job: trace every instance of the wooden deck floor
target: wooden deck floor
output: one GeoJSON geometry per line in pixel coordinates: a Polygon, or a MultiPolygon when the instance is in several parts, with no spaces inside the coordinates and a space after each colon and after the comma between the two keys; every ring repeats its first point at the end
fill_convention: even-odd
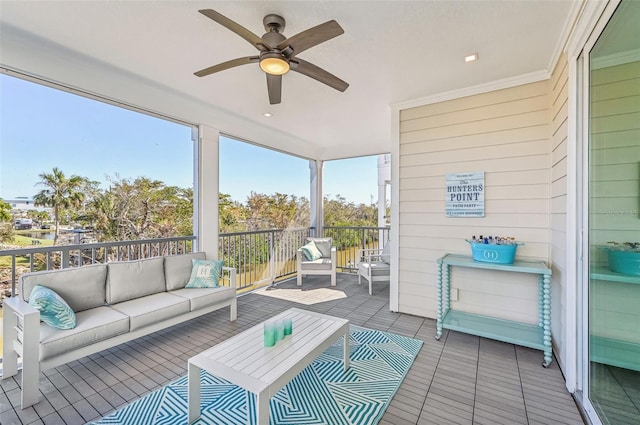
{"type": "Polygon", "coordinates": [[[256,292],[239,297],[238,320],[232,324],[228,319],[228,308],[45,372],[40,384],[43,396],[38,404],[24,410],[19,409],[19,382],[13,378],[1,381],[0,404],[0,421],[1,425],[24,424],[82,424],[96,419],[186,374],[187,359],[209,347],[259,322],[293,306],[347,318],[354,324],[417,338],[424,341],[424,346],[381,421],[380,425],[512,424],[584,424],[571,396],[565,389],[563,378],[555,361],[546,369],[541,367],[542,352],[446,330],[440,342],[435,340],[435,321],[409,315],[393,313],[388,310],[388,284],[380,283],[374,284],[374,295],[369,297],[367,287],[358,285],[355,275],[339,274],[337,288],[329,288],[327,276],[312,276],[305,278],[302,290],[296,288],[294,279],[283,283],[273,290],[256,292]]]}

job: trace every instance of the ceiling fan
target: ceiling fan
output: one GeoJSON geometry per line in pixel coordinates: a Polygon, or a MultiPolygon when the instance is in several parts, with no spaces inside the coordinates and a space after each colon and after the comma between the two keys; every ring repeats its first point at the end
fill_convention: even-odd
{"type": "Polygon", "coordinates": [[[234,59],[194,72],[196,76],[201,77],[238,66],[253,63],[259,63],[261,69],[266,73],[268,93],[270,104],[277,104],[281,102],[282,75],[291,70],[310,77],[335,89],[344,92],[350,85],[334,75],[311,63],[297,57],[299,53],[344,33],[342,27],[334,20],[326,22],[287,38],[282,34],[285,26],[285,19],[275,14],[266,15],[263,20],[266,32],[262,38],[232,20],[211,9],[204,9],[199,12],[230,30],[246,40],[260,52],[257,56],[251,56],[234,59]]]}

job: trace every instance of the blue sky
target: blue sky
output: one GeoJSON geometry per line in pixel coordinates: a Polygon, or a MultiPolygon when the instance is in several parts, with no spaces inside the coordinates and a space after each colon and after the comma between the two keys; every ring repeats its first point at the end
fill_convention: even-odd
{"type": "MultiPolygon", "coordinates": [[[[107,177],[133,178],[143,176],[181,187],[191,187],[193,183],[191,130],[187,127],[4,75],[0,75],[0,197],[6,199],[22,196],[32,196],[40,190],[38,175],[58,166],[67,176],[75,174],[108,184],[107,177]]],[[[251,191],[268,194],[283,193],[309,197],[309,164],[307,160],[224,138],[220,145],[221,164],[220,177],[220,191],[231,195],[232,199],[244,202],[251,191]]],[[[324,172],[325,194],[332,198],[339,194],[355,204],[377,202],[377,156],[325,162],[324,172]]]]}

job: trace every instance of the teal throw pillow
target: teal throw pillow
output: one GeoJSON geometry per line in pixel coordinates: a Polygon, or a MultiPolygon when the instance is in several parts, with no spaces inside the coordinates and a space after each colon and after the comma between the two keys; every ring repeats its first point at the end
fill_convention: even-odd
{"type": "Polygon", "coordinates": [[[190,278],[185,288],[210,288],[219,286],[219,280],[222,270],[223,261],[208,260],[192,259],[192,270],[190,278]]]}
{"type": "Polygon", "coordinates": [[[76,316],[74,312],[64,300],[64,299],[51,289],[40,285],[35,285],[30,294],[29,299],[29,304],[40,311],[40,318],[45,324],[58,329],[73,329],[76,325],[76,316]]]}
{"type": "Polygon", "coordinates": [[[305,257],[308,261],[313,261],[318,259],[322,257],[322,254],[313,241],[308,242],[308,243],[301,247],[301,249],[305,257]]]}

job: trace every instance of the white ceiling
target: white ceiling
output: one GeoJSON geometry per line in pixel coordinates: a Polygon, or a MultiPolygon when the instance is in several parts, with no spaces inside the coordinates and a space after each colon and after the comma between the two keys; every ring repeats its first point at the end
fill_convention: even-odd
{"type": "Polygon", "coordinates": [[[207,124],[226,133],[308,158],[331,159],[390,152],[391,130],[391,105],[399,103],[549,69],[574,6],[572,0],[452,1],[138,1],[1,1],[0,6],[0,65],[190,122],[207,124]],[[265,77],[257,64],[242,66],[198,79],[192,72],[227,60],[256,54],[257,50],[235,34],[197,12],[210,7],[261,36],[263,15],[277,13],[286,19],[285,37],[335,18],[346,33],[299,55],[351,84],[344,94],[293,71],[283,77],[282,104],[269,106],[265,77]],[[466,65],[462,57],[478,51],[481,60],[466,65]],[[262,112],[272,112],[272,118],[263,117],[262,112]]]}

